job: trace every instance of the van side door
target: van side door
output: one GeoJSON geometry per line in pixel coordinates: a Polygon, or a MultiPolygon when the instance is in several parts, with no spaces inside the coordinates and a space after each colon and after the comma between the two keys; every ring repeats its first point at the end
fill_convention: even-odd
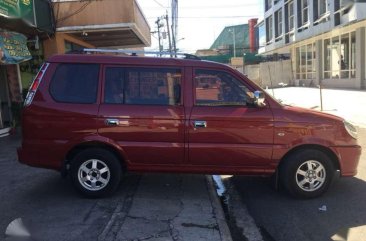
{"type": "Polygon", "coordinates": [[[143,67],[130,67],[111,65],[109,66],[104,66],[103,73],[104,78],[102,92],[102,99],[99,111],[98,124],[99,122],[98,134],[116,143],[123,149],[127,156],[127,161],[131,170],[143,170],[147,168],[154,171],[154,166],[183,164],[184,158],[184,110],[181,91],[183,68],[158,66],[154,67],[149,66],[143,67]]]}
{"type": "Polygon", "coordinates": [[[193,70],[192,86],[193,84],[193,105],[189,120],[189,160],[192,165],[219,167],[221,171],[228,171],[238,173],[261,173],[270,164],[271,160],[273,145],[273,115],[269,106],[261,108],[254,105],[253,98],[250,98],[253,90],[241,77],[228,70],[204,69],[197,68],[193,70]]]}

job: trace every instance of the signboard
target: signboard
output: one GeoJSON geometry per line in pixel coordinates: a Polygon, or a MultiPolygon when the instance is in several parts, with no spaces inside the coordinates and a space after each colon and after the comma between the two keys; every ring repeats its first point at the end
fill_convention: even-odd
{"type": "Polygon", "coordinates": [[[33,4],[33,0],[0,0],[0,16],[3,16],[7,18],[11,18],[22,19],[26,21],[28,23],[33,26],[35,26],[35,21],[33,4]]]}
{"type": "Polygon", "coordinates": [[[18,33],[5,31],[0,31],[0,64],[17,64],[24,61],[30,60],[32,57],[27,47],[27,40],[26,36],[23,35],[18,33]]]}

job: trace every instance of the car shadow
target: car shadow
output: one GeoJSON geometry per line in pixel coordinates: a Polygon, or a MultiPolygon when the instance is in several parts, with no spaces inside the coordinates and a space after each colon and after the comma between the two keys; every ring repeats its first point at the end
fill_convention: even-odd
{"type": "Polygon", "coordinates": [[[348,178],[341,178],[334,181],[328,191],[323,196],[313,199],[302,200],[291,197],[282,190],[276,191],[271,184],[271,180],[267,178],[233,176],[230,180],[231,185],[235,187],[257,224],[271,235],[274,240],[299,240],[348,240],[355,235],[361,235],[366,229],[366,206],[364,200],[366,200],[366,182],[356,177],[348,178]],[[356,231],[349,232],[350,230],[360,226],[364,226],[356,231]],[[334,235],[338,235],[337,239],[334,235]]]}

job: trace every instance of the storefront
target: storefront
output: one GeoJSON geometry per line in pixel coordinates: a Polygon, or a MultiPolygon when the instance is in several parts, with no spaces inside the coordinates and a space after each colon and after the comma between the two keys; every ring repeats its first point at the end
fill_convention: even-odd
{"type": "Polygon", "coordinates": [[[0,0],[0,137],[6,136],[15,127],[19,125],[20,119],[20,110],[22,106],[23,99],[22,97],[23,87],[27,88],[32,79],[43,61],[41,44],[42,40],[54,34],[55,30],[51,4],[50,0],[0,0]]]}

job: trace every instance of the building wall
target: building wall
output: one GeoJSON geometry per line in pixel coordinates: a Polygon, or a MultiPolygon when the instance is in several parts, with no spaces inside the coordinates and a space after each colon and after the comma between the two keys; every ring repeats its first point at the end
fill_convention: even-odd
{"type": "Polygon", "coordinates": [[[74,37],[68,34],[64,33],[56,33],[54,38],[52,39],[48,39],[43,42],[44,51],[45,59],[46,59],[55,54],[58,54],[65,53],[65,45],[66,41],[79,45],[83,46],[86,48],[92,48],[96,47],[94,46],[74,37]]]}
{"type": "Polygon", "coordinates": [[[263,88],[273,88],[280,87],[284,85],[293,85],[294,83],[292,70],[291,61],[289,60],[282,60],[284,61],[270,62],[265,62],[255,65],[248,65],[244,67],[244,73],[249,79],[253,81],[259,85],[263,88]]]}
{"type": "MultiPolygon", "coordinates": [[[[347,8],[338,7],[338,3],[346,2],[347,1],[327,0],[327,11],[320,16],[316,15],[319,10],[314,3],[318,1],[309,0],[308,13],[308,21],[305,25],[302,21],[301,13],[303,10],[302,0],[285,1],[281,0],[267,11],[265,13],[263,22],[265,26],[267,44],[259,50],[266,55],[277,54],[291,54],[294,83],[297,85],[315,86],[320,84],[326,87],[361,89],[366,87],[365,80],[366,79],[365,72],[366,65],[365,54],[366,5],[364,2],[358,2],[347,8]],[[283,12],[282,17],[282,36],[276,38],[275,34],[277,21],[276,14],[280,9],[283,12]],[[288,12],[288,6],[289,2],[293,2],[294,10],[294,28],[291,32],[288,25],[290,20],[288,12]],[[269,23],[272,23],[273,34],[273,38],[269,39],[269,23]],[[274,21],[267,21],[270,17],[274,21]]],[[[264,0],[267,2],[272,0],[264,0]]]]}

